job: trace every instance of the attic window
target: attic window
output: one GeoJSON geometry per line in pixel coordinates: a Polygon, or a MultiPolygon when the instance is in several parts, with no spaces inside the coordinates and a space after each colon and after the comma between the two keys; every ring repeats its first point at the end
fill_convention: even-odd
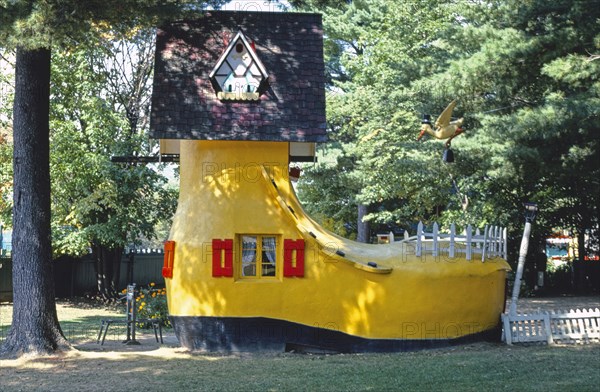
{"type": "Polygon", "coordinates": [[[220,100],[258,100],[261,94],[266,90],[268,83],[268,75],[264,66],[257,56],[253,46],[249,44],[248,40],[240,30],[231,41],[225,51],[221,56],[209,76],[220,100]]]}

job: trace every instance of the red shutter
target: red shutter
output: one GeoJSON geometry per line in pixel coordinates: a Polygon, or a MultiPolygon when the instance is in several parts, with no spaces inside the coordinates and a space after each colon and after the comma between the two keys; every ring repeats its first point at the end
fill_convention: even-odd
{"type": "Polygon", "coordinates": [[[162,276],[165,278],[172,278],[173,276],[174,251],[175,249],[175,241],[165,241],[164,246],[164,258],[162,272],[162,276]]]}
{"type": "Polygon", "coordinates": [[[285,277],[304,277],[304,255],[305,243],[303,239],[294,240],[288,239],[284,239],[284,269],[283,273],[285,277]],[[296,255],[296,262],[294,267],[293,259],[294,250],[296,255]]]}
{"type": "Polygon", "coordinates": [[[233,239],[227,239],[221,240],[219,239],[212,239],[212,277],[233,277],[233,239]]]}

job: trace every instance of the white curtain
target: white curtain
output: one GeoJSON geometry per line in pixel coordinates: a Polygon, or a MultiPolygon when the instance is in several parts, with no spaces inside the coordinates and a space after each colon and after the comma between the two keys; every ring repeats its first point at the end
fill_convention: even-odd
{"type": "Polygon", "coordinates": [[[263,257],[263,263],[268,262],[274,266],[276,262],[276,237],[263,237],[262,243],[263,257]],[[265,259],[266,256],[266,261],[265,259]]]}
{"type": "Polygon", "coordinates": [[[256,256],[257,240],[255,236],[242,236],[242,276],[255,276],[256,274],[255,261],[256,263],[256,256]]]}

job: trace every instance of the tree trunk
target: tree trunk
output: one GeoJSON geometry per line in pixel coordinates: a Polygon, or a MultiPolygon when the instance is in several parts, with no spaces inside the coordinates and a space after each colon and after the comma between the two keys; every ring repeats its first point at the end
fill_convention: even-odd
{"type": "Polygon", "coordinates": [[[585,235],[585,228],[580,227],[577,232],[577,258],[573,262],[573,275],[574,291],[577,293],[581,293],[585,292],[585,287],[586,285],[584,269],[586,252],[585,235]]]}
{"type": "Polygon", "coordinates": [[[95,263],[95,270],[96,268],[98,294],[106,301],[112,301],[118,297],[118,288],[120,277],[120,272],[121,260],[123,249],[122,247],[109,248],[105,246],[97,244],[92,245],[92,252],[95,263]]]}
{"type": "Polygon", "coordinates": [[[358,207],[357,230],[357,241],[359,242],[368,243],[370,239],[370,225],[368,221],[363,221],[363,217],[368,214],[368,206],[359,203],[358,207]]]}
{"type": "Polygon", "coordinates": [[[577,250],[578,256],[577,258],[579,262],[584,262],[585,260],[585,256],[587,255],[585,239],[585,228],[582,227],[578,229],[577,236],[577,250]]]}
{"type": "Polygon", "coordinates": [[[1,355],[16,356],[26,353],[42,354],[51,353],[68,346],[57,319],[51,253],[49,143],[49,95],[50,73],[50,49],[27,50],[18,47],[16,61],[14,115],[13,123],[14,133],[14,194],[12,247],[13,267],[13,315],[12,324],[5,341],[0,350],[1,355]]]}

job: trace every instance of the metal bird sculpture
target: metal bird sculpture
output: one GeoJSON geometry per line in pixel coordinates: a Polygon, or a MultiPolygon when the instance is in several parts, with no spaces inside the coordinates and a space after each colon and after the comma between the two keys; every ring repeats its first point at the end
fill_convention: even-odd
{"type": "Polygon", "coordinates": [[[451,121],[451,117],[453,110],[456,105],[456,100],[453,100],[439,116],[435,123],[435,130],[431,125],[431,117],[428,113],[423,115],[422,125],[417,140],[421,140],[425,133],[427,133],[438,139],[448,139],[446,143],[446,148],[449,148],[453,138],[464,132],[464,130],[461,126],[463,122],[463,118],[451,121]]]}

